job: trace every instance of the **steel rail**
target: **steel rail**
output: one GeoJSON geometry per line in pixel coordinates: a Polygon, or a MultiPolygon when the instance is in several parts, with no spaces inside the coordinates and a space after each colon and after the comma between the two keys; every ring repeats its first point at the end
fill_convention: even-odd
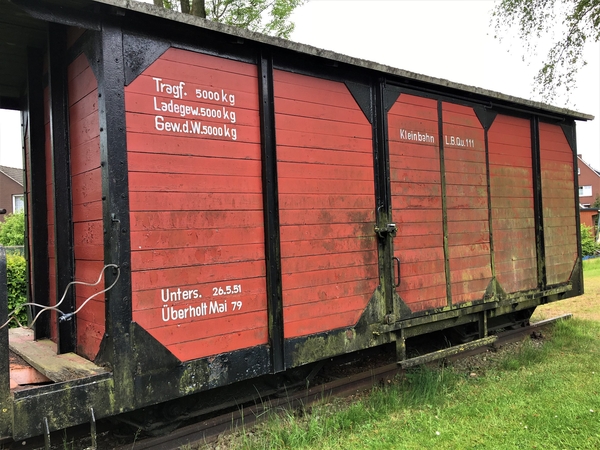
{"type": "MultiPolygon", "coordinates": [[[[242,429],[248,429],[272,412],[290,411],[307,406],[322,400],[347,397],[354,394],[369,391],[374,386],[381,385],[386,383],[405,371],[401,363],[393,363],[344,378],[333,381],[282,397],[265,399],[262,403],[241,408],[236,411],[192,424],[176,430],[166,436],[148,438],[135,442],[135,450],[167,450],[177,448],[186,444],[214,442],[220,434],[242,429]]],[[[572,314],[567,314],[538,322],[513,330],[508,330],[497,334],[495,339],[490,339],[488,343],[497,348],[507,344],[521,340],[535,331],[543,328],[557,321],[571,318],[572,314]]],[[[473,348],[467,345],[462,345],[467,350],[441,356],[444,360],[451,361],[485,352],[489,349],[490,345],[486,344],[473,348]]],[[[132,448],[130,444],[117,449],[126,450],[132,448]]],[[[432,363],[433,359],[425,362],[432,363]]]]}

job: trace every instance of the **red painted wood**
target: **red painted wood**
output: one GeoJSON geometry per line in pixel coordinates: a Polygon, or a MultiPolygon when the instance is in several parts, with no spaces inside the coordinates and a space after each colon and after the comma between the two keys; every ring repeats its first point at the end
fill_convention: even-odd
{"type": "Polygon", "coordinates": [[[87,203],[83,203],[76,208],[74,208],[73,215],[73,223],[90,221],[97,220],[96,218],[102,216],[102,200],[98,201],[94,201],[87,203]]]}
{"type": "Polygon", "coordinates": [[[187,229],[183,230],[177,229],[167,230],[137,231],[131,233],[131,243],[132,251],[185,248],[188,247],[215,247],[231,245],[238,245],[263,242],[264,236],[264,231],[262,227],[247,228],[243,230],[238,230],[234,233],[225,227],[218,229],[207,228],[203,229],[187,229]]]}
{"type": "Polygon", "coordinates": [[[453,184],[452,179],[446,179],[446,205],[448,213],[448,248],[452,302],[457,305],[463,302],[482,300],[492,277],[490,248],[489,221],[487,214],[483,215],[481,211],[488,211],[488,189],[484,131],[473,109],[465,106],[443,102],[442,107],[445,168],[447,175],[454,173],[484,175],[479,177],[472,183],[468,185],[463,182],[453,184]],[[461,219],[456,221],[450,212],[460,212],[461,219]]]}
{"type": "Polygon", "coordinates": [[[76,103],[82,100],[89,94],[93,92],[97,89],[97,81],[91,69],[87,63],[85,55],[81,54],[74,62],[69,65],[68,79],[69,87],[69,107],[72,107],[76,103]],[[84,64],[86,65],[85,69],[76,74],[78,67],[84,64]],[[71,71],[71,67],[76,69],[71,71]]]}
{"type": "Polygon", "coordinates": [[[393,219],[397,224],[398,232],[394,242],[394,253],[401,261],[401,284],[397,291],[404,302],[414,311],[443,306],[446,302],[446,286],[443,243],[441,188],[437,102],[433,100],[402,94],[388,113],[388,127],[391,175],[393,219]]]}
{"type": "Polygon", "coordinates": [[[170,211],[157,216],[156,212],[135,212],[131,214],[131,227],[132,231],[171,230],[207,229],[214,228],[221,228],[225,225],[229,228],[239,228],[262,227],[264,219],[260,211],[251,210],[229,211],[220,211],[200,211],[196,212],[184,211],[170,211]]]}
{"type": "Polygon", "coordinates": [[[262,196],[259,194],[246,195],[242,197],[236,194],[222,193],[217,194],[207,193],[197,193],[192,196],[185,193],[140,192],[130,192],[130,211],[157,211],[156,205],[160,205],[161,211],[205,211],[216,210],[220,211],[227,210],[234,208],[242,210],[253,210],[262,206],[262,196]]]}
{"type": "Polygon", "coordinates": [[[189,127],[187,132],[181,131],[179,132],[156,129],[157,117],[164,117],[159,115],[141,114],[131,112],[127,112],[127,132],[148,134],[160,136],[164,133],[168,136],[179,137],[199,136],[204,140],[212,140],[221,142],[226,139],[230,139],[235,142],[258,143],[260,139],[260,134],[258,126],[254,126],[223,123],[217,119],[206,120],[201,120],[197,118],[166,118],[162,123],[166,121],[171,122],[181,130],[184,130],[185,125],[189,127]],[[223,130],[229,130],[230,135],[235,128],[237,133],[235,139],[224,134],[227,132],[222,130],[223,136],[209,135],[202,135],[193,133],[193,123],[199,126],[204,125],[219,128],[223,130]]]}
{"type": "Polygon", "coordinates": [[[372,288],[370,280],[354,280],[336,284],[335,287],[329,287],[325,291],[321,285],[303,287],[294,289],[288,289],[286,296],[286,306],[299,305],[308,305],[307,308],[314,303],[314,298],[319,298],[320,301],[343,298],[345,299],[350,297],[372,295],[372,288]]]}
{"type": "Polygon", "coordinates": [[[411,209],[396,211],[394,215],[394,221],[398,224],[406,223],[421,224],[427,224],[430,222],[434,222],[439,224],[439,212],[436,210],[420,210],[416,215],[411,209]]]}
{"type": "MultiPolygon", "coordinates": [[[[98,165],[92,170],[79,174],[72,174],[72,199],[73,205],[79,206],[88,203],[102,201],[102,193],[101,170],[99,166],[99,151],[96,157],[98,165]]],[[[93,218],[93,220],[102,218],[101,214],[98,216],[93,218]]],[[[72,158],[78,159],[78,155],[72,155],[72,158]]],[[[74,210],[78,210],[80,208],[74,208],[74,210]]]]}
{"type": "Polygon", "coordinates": [[[280,95],[278,102],[282,110],[289,111],[294,111],[297,116],[302,117],[318,117],[319,120],[331,121],[355,124],[364,127],[364,115],[361,110],[356,110],[343,93],[336,96],[348,101],[349,104],[344,107],[338,106],[334,106],[331,101],[331,96],[328,91],[324,91],[324,95],[319,100],[318,112],[315,115],[315,105],[311,103],[304,101],[294,88],[292,91],[295,98],[290,99],[281,97],[283,95],[280,91],[280,95]]]}
{"type": "Polygon", "coordinates": [[[378,284],[376,241],[374,231],[374,183],[371,126],[345,86],[340,83],[275,70],[274,79],[276,121],[277,125],[279,203],[282,221],[281,230],[282,279],[284,312],[284,337],[291,338],[353,325],[357,321],[378,284]]]}
{"type": "MultiPolygon", "coordinates": [[[[352,267],[341,267],[345,270],[339,270],[340,266],[332,269],[320,269],[317,267],[313,267],[313,271],[308,271],[305,267],[305,271],[300,273],[292,272],[288,269],[289,263],[287,258],[282,259],[282,284],[285,284],[286,289],[294,289],[313,286],[320,286],[324,289],[337,289],[336,284],[361,280],[371,280],[378,275],[378,267],[374,264],[370,264],[366,261],[362,261],[358,266],[352,267]]],[[[349,257],[347,254],[340,254],[340,258],[349,257]]],[[[284,298],[284,307],[287,304],[284,298]]],[[[350,253],[350,257],[354,256],[350,253]]]]}
{"type": "MultiPolygon", "coordinates": [[[[100,274],[104,265],[104,234],[102,216],[102,185],[101,181],[98,101],[97,82],[84,54],[82,54],[68,66],[69,117],[71,158],[71,173],[75,267],[75,279],[79,281],[95,282],[100,274]]],[[[104,302],[106,298],[102,294],[86,304],[77,317],[77,350],[79,354],[93,360],[97,354],[105,328],[104,302]]],[[[76,304],[80,306],[90,295],[103,289],[104,283],[94,288],[75,285],[76,304]]]]}
{"type": "Polygon", "coordinates": [[[353,311],[344,311],[340,313],[336,313],[327,316],[323,316],[321,320],[316,320],[311,318],[294,322],[285,322],[284,327],[289,335],[294,336],[300,336],[318,333],[324,328],[329,329],[337,329],[346,327],[348,323],[354,324],[360,319],[363,309],[359,310],[353,311]]]}
{"type": "Polygon", "coordinates": [[[71,161],[71,171],[73,175],[80,174],[92,170],[97,167],[97,160],[96,155],[99,154],[100,148],[100,142],[99,135],[82,144],[71,148],[71,153],[77,155],[76,161],[71,161]]]}
{"type": "MultiPolygon", "coordinates": [[[[233,331],[228,334],[219,335],[205,339],[193,340],[167,346],[169,349],[179,360],[188,360],[190,356],[196,354],[200,351],[211,355],[229,352],[237,350],[239,345],[244,345],[244,347],[250,347],[262,345],[268,340],[268,330],[266,326],[262,328],[244,331],[233,331]]],[[[187,336],[186,329],[183,327],[179,329],[180,336],[187,336]]],[[[267,319],[266,313],[264,319],[265,323],[267,319]]]]}
{"type": "Polygon", "coordinates": [[[189,302],[185,305],[171,304],[164,304],[159,308],[154,308],[137,311],[133,320],[143,322],[157,337],[168,336],[164,341],[164,345],[172,345],[194,339],[197,340],[226,334],[233,328],[239,331],[244,331],[250,329],[261,329],[265,327],[266,319],[265,302],[257,301],[256,296],[244,296],[242,311],[233,314],[230,310],[234,307],[234,297],[226,300],[213,300],[214,304],[223,304],[223,301],[227,302],[227,312],[219,313],[211,313],[210,307],[211,301],[202,299],[189,302]],[[175,320],[171,319],[173,311],[182,311],[183,318],[175,320]],[[181,336],[181,328],[188,330],[185,336],[181,336]],[[197,322],[201,318],[203,326],[198,328],[197,322]],[[206,307],[205,317],[202,308],[203,303],[206,307]]]}
{"type": "Polygon", "coordinates": [[[326,120],[320,118],[304,117],[280,113],[276,115],[277,130],[288,131],[298,131],[311,130],[311,134],[348,137],[363,139],[370,139],[372,130],[370,124],[365,121],[360,125],[354,123],[350,123],[326,120]]]}
{"type": "Polygon", "coordinates": [[[297,173],[295,176],[287,178],[282,177],[279,186],[279,190],[283,195],[288,194],[354,194],[360,195],[372,187],[372,181],[367,181],[353,180],[349,178],[345,180],[327,180],[307,179],[299,177],[297,173]]]}
{"type": "MultiPolygon", "coordinates": [[[[323,83],[310,85],[310,83],[298,84],[297,80],[278,78],[278,90],[277,97],[283,101],[279,104],[287,107],[293,111],[294,109],[294,102],[301,102],[306,104],[305,109],[305,115],[311,116],[313,115],[317,116],[322,115],[331,110],[332,107],[343,108],[347,110],[346,114],[351,118],[361,120],[356,109],[356,105],[354,99],[348,96],[348,91],[332,88],[325,79],[323,83]],[[312,105],[318,106],[318,112],[308,109],[312,105]]],[[[340,85],[345,88],[344,84],[340,85]]]]}
{"type": "Polygon", "coordinates": [[[371,209],[362,210],[358,209],[347,209],[311,210],[297,210],[289,209],[280,213],[280,225],[292,225],[299,222],[302,224],[341,224],[351,222],[369,222],[375,220],[375,212],[371,209]]]}
{"type": "MultiPolygon", "coordinates": [[[[194,299],[193,306],[204,301],[221,301],[225,297],[214,294],[214,288],[232,286],[231,283],[214,285],[214,283],[205,283],[186,286],[182,286],[175,290],[168,288],[169,292],[155,289],[137,292],[133,299],[133,310],[140,312],[143,310],[161,310],[166,302],[168,304],[174,303],[169,301],[165,302],[164,299],[169,299],[173,292],[177,295],[184,296],[183,291],[197,290],[199,295],[203,298],[194,299]],[[177,294],[179,288],[183,293],[177,294]]],[[[236,294],[229,296],[228,300],[242,300],[246,306],[243,306],[243,311],[254,311],[259,310],[264,307],[266,287],[264,281],[260,278],[250,278],[242,281],[242,294],[243,298],[239,298],[240,294],[236,294]]],[[[160,313],[155,315],[160,317],[160,313]]],[[[184,301],[187,299],[181,297],[184,301]]],[[[185,304],[180,302],[174,302],[178,303],[185,304]]]]}
{"type": "MultiPolygon", "coordinates": [[[[337,148],[333,148],[334,143],[328,148],[320,148],[328,145],[327,143],[315,144],[311,143],[315,141],[312,138],[305,141],[305,145],[311,145],[311,148],[303,147],[300,152],[297,147],[285,146],[278,146],[278,161],[295,162],[307,163],[312,165],[321,164],[329,167],[333,165],[350,166],[369,167],[366,163],[372,159],[372,155],[362,149],[361,141],[357,140],[354,148],[348,148],[344,143],[337,145],[337,148]]],[[[304,140],[305,133],[290,133],[290,138],[304,140]]],[[[322,140],[326,142],[330,140],[330,136],[322,135],[322,140]]],[[[281,138],[283,141],[285,132],[280,132],[281,138]]]]}
{"type": "Polygon", "coordinates": [[[167,192],[204,193],[208,192],[221,193],[236,193],[240,194],[249,193],[261,193],[261,179],[255,176],[236,177],[236,182],[232,183],[230,178],[224,175],[214,176],[204,175],[149,173],[131,172],[129,178],[131,191],[154,192],[167,192]]]}
{"type": "Polygon", "coordinates": [[[131,131],[127,133],[127,141],[128,155],[131,153],[141,153],[158,155],[163,154],[171,156],[180,155],[188,157],[193,156],[200,156],[204,158],[217,157],[222,158],[225,154],[229,160],[242,159],[246,160],[253,159],[260,160],[260,147],[259,143],[249,144],[241,146],[235,141],[204,140],[202,146],[198,146],[196,138],[186,135],[174,136],[143,134],[131,131]]]}
{"type": "Polygon", "coordinates": [[[211,175],[216,175],[221,176],[225,170],[232,175],[239,176],[254,176],[260,168],[260,161],[256,160],[233,160],[229,158],[209,158],[197,156],[179,156],[164,154],[154,154],[131,152],[128,155],[128,163],[130,172],[144,172],[152,174],[160,173],[181,175],[182,174],[211,175]]]}
{"type": "MultiPolygon", "coordinates": [[[[320,240],[304,241],[300,240],[281,243],[281,253],[289,257],[296,257],[314,255],[321,255],[349,253],[363,250],[366,248],[370,248],[370,244],[369,240],[363,239],[339,240],[321,239],[320,240]]],[[[346,257],[350,258],[351,254],[346,257]]]]}
{"type": "Polygon", "coordinates": [[[302,179],[331,180],[345,180],[352,179],[362,181],[370,181],[373,177],[373,169],[369,167],[343,166],[342,165],[330,166],[326,166],[314,164],[307,164],[299,162],[280,162],[278,166],[278,173],[283,177],[288,177],[292,178],[302,173],[302,179]],[[307,171],[306,176],[303,174],[307,171]]]}
{"type": "Polygon", "coordinates": [[[542,197],[545,232],[546,276],[548,284],[555,284],[568,281],[577,257],[577,234],[575,218],[576,208],[574,195],[573,154],[560,126],[540,122],[540,159],[542,174],[542,197]]]}
{"type": "Polygon", "coordinates": [[[502,115],[498,115],[488,133],[490,162],[490,185],[496,270],[497,279],[505,292],[514,292],[531,289],[537,287],[537,263],[535,245],[535,226],[533,206],[533,182],[531,150],[530,121],[502,115]]]}
{"type": "Polygon", "coordinates": [[[180,62],[192,66],[203,67],[218,71],[219,72],[229,72],[237,74],[243,74],[252,76],[256,74],[256,67],[248,64],[241,65],[234,61],[223,58],[196,53],[174,48],[170,48],[161,56],[161,60],[167,61],[180,62]]]}
{"type": "Polygon", "coordinates": [[[183,361],[268,343],[268,324],[266,304],[265,265],[257,70],[253,65],[178,49],[169,49],[127,87],[125,96],[130,200],[132,289],[133,319],[183,361]],[[186,132],[184,125],[191,127],[193,122],[221,129],[221,136],[186,132]],[[210,312],[210,303],[225,301],[229,309],[210,312]],[[167,292],[182,296],[175,301],[163,302],[162,294],[167,292]],[[196,98],[196,90],[210,92],[211,98],[196,98]],[[181,130],[162,128],[166,122],[180,125],[181,130]],[[241,286],[242,292],[225,293],[228,285],[230,289],[241,286]],[[242,309],[232,309],[236,301],[242,301],[242,309]],[[223,295],[214,295],[214,289],[223,289],[223,295]],[[224,92],[227,100],[221,101],[224,92]]]}
{"type": "MultiPolygon", "coordinates": [[[[223,70],[223,61],[215,61],[216,57],[191,53],[191,58],[184,60],[173,58],[168,55],[175,49],[170,49],[142,73],[142,78],[149,78],[153,88],[156,82],[153,78],[158,77],[165,82],[186,82],[185,90],[190,98],[194,96],[194,88],[198,87],[214,89],[218,87],[227,91],[235,89],[236,101],[237,105],[237,95],[240,91],[255,95],[259,92],[256,82],[257,70],[255,65],[246,64],[244,67],[231,65],[228,70],[223,70]]],[[[144,86],[143,81],[136,86],[144,86]]],[[[136,92],[134,87],[131,92],[136,92]]],[[[141,92],[148,92],[146,89],[141,92]]]]}
{"type": "Polygon", "coordinates": [[[373,227],[368,223],[351,223],[347,224],[329,224],[324,226],[319,224],[313,225],[302,224],[281,226],[281,241],[284,242],[293,240],[308,241],[315,239],[332,239],[363,238],[370,238],[374,234],[373,227]]]}

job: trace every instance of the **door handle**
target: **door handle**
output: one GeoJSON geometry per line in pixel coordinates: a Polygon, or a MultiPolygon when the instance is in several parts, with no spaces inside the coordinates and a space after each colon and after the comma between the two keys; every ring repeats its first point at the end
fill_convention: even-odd
{"type": "Polygon", "coordinates": [[[400,260],[399,258],[394,256],[393,258],[397,263],[396,279],[394,280],[395,282],[394,287],[396,287],[396,288],[400,286],[400,260]]]}

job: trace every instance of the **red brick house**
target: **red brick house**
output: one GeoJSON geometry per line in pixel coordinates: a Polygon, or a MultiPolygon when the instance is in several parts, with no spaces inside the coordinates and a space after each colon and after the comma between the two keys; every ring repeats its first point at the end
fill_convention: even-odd
{"type": "Polygon", "coordinates": [[[600,198],[600,173],[593,168],[582,159],[581,155],[578,155],[577,161],[578,163],[578,168],[579,200],[580,204],[585,207],[589,207],[595,202],[596,198],[600,198]]]}
{"type": "Polygon", "coordinates": [[[15,212],[22,211],[24,207],[23,169],[9,167],[0,165],[0,210],[6,210],[5,214],[0,213],[0,221],[4,221],[4,215],[15,212]]]}

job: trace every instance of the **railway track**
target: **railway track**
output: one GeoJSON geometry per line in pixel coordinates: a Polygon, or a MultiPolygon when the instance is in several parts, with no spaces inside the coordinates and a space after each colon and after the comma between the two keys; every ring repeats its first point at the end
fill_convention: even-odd
{"type": "MultiPolygon", "coordinates": [[[[494,336],[429,354],[422,357],[412,358],[402,363],[395,363],[372,369],[341,379],[332,381],[281,397],[265,399],[259,404],[249,406],[180,428],[165,436],[148,438],[135,442],[134,448],[138,450],[166,450],[178,448],[184,445],[202,442],[207,443],[215,441],[220,434],[244,427],[251,427],[270,412],[280,410],[292,410],[310,405],[324,399],[335,397],[344,397],[369,390],[374,386],[389,382],[410,367],[443,359],[449,362],[488,351],[491,345],[500,347],[520,340],[559,320],[568,319],[572,315],[566,314],[513,330],[504,331],[494,336]]],[[[120,450],[130,450],[133,446],[129,444],[118,449],[120,450]]]]}

